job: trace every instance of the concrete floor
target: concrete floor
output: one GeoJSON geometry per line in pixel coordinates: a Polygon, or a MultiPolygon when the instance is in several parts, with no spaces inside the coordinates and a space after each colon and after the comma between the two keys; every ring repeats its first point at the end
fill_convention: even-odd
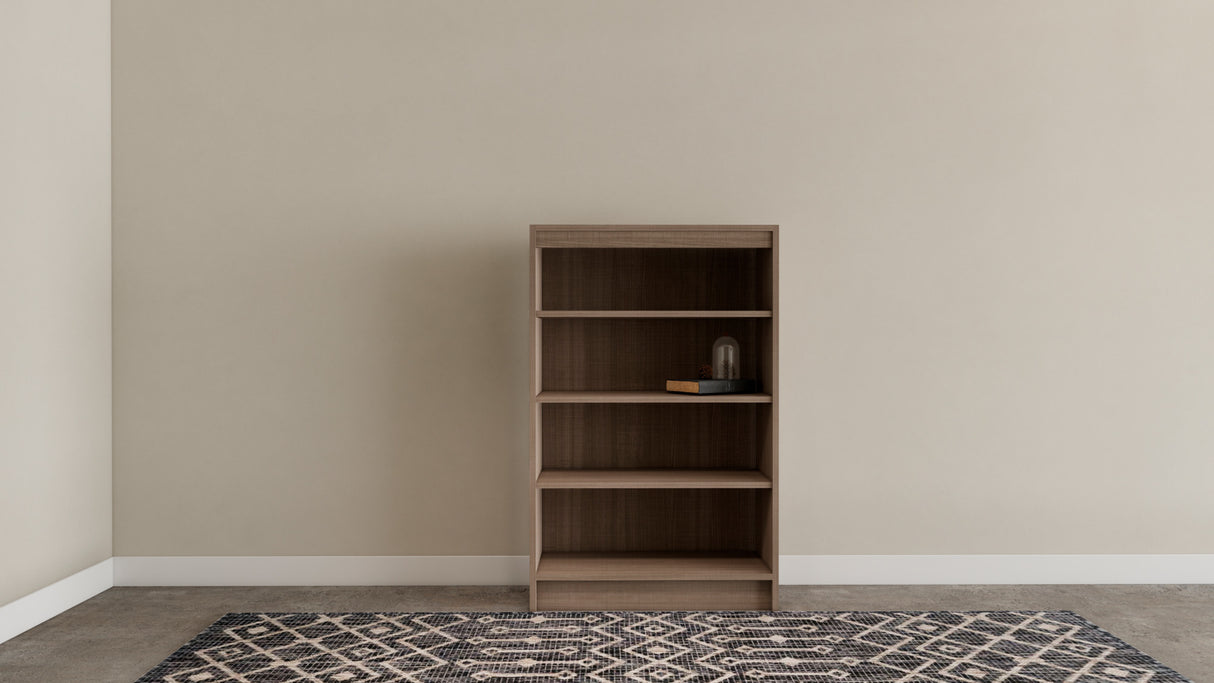
{"type": "MultiPolygon", "coordinates": [[[[227,587],[219,588],[113,588],[0,646],[0,681],[7,683],[132,683],[224,613],[257,611],[304,612],[381,611],[510,611],[527,609],[525,587],[227,587]]],[[[970,610],[1003,609],[1072,610],[1197,682],[1214,681],[1214,586],[912,586],[782,587],[783,610],[970,610]]]]}

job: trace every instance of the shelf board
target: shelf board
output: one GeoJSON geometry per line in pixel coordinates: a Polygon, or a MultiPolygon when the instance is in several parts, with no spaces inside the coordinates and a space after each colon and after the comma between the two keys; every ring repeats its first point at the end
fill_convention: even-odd
{"type": "Polygon", "coordinates": [[[538,318],[635,318],[676,319],[687,318],[691,319],[722,318],[772,318],[772,310],[542,310],[535,312],[538,318]]]}
{"type": "Polygon", "coordinates": [[[770,580],[774,577],[771,568],[756,554],[720,553],[558,553],[546,552],[541,555],[536,574],[536,581],[619,581],[770,580]]]}
{"type": "Polygon", "coordinates": [[[769,489],[773,486],[770,478],[756,470],[684,469],[551,469],[540,472],[536,485],[541,489],[769,489]]]}
{"type": "Polygon", "coordinates": [[[536,397],[537,403],[758,403],[772,403],[772,395],[765,393],[698,395],[671,393],[663,391],[542,391],[536,397]]]}

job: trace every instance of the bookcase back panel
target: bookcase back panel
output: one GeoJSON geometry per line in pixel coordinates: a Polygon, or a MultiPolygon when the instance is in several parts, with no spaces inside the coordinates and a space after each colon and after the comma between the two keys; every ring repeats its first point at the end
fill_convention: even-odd
{"type": "Polygon", "coordinates": [[[541,274],[543,310],[767,310],[771,308],[770,288],[762,284],[763,259],[770,261],[771,249],[543,249],[541,274]]]}
{"type": "Polygon", "coordinates": [[[547,404],[542,407],[542,469],[684,468],[711,469],[758,469],[762,441],[757,432],[758,427],[771,413],[771,405],[741,404],[690,405],[686,404],[547,404]]]}
{"type": "Polygon", "coordinates": [[[542,500],[542,535],[544,552],[731,552],[758,553],[762,545],[763,503],[771,498],[768,491],[756,490],[685,490],[544,490],[542,500]]]}
{"type": "Polygon", "coordinates": [[[760,326],[770,327],[770,321],[750,318],[636,319],[570,319],[545,319],[542,324],[542,391],[664,391],[667,379],[696,379],[700,364],[711,364],[712,346],[717,337],[732,336],[739,342],[742,377],[753,379],[759,376],[760,326]]]}

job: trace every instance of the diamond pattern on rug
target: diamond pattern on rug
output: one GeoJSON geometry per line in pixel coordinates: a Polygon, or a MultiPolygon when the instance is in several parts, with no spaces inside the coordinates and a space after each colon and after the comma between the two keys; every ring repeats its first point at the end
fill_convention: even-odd
{"type": "Polygon", "coordinates": [[[1192,683],[1072,612],[632,612],[478,613],[228,613],[136,683],[317,683],[497,681],[515,683],[582,681],[649,683],[793,681],[883,683],[1192,683]]]}

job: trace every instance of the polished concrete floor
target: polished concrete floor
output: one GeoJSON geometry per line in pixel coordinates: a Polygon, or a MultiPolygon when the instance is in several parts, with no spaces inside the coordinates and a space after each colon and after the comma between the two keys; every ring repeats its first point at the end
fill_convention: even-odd
{"type": "MultiPolygon", "coordinates": [[[[113,588],[0,646],[0,680],[4,683],[131,683],[224,613],[250,611],[504,611],[526,610],[526,589],[521,587],[228,587],[222,588],[113,588]]],[[[1199,683],[1214,680],[1214,586],[912,586],[782,587],[782,608],[792,610],[968,610],[1007,609],[1072,610],[1199,683]]]]}

